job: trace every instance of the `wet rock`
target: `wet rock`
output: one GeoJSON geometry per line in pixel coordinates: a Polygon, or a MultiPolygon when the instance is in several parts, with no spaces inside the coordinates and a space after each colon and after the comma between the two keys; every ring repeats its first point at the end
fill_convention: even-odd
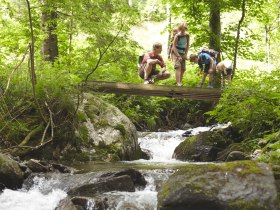
{"type": "Polygon", "coordinates": [[[173,158],[184,161],[202,161],[200,162],[209,161],[215,161],[217,157],[218,152],[219,152],[228,146],[232,141],[224,136],[218,131],[206,131],[208,132],[203,132],[196,135],[188,138],[177,146],[174,151],[173,158]]]}
{"type": "Polygon", "coordinates": [[[192,210],[245,210],[279,210],[279,204],[277,200],[277,194],[274,177],[269,166],[266,164],[253,161],[236,161],[220,164],[189,164],[172,175],[167,182],[163,183],[158,194],[158,210],[181,210],[185,209],[192,210]]]}
{"type": "Polygon", "coordinates": [[[79,207],[75,206],[71,200],[70,201],[70,197],[69,199],[68,197],[60,201],[58,205],[55,209],[56,210],[82,210],[79,207]]]}
{"type": "Polygon", "coordinates": [[[249,160],[250,158],[249,156],[242,152],[238,151],[233,151],[231,152],[230,152],[226,159],[226,162],[232,161],[243,160],[249,160]]]}
{"type": "Polygon", "coordinates": [[[88,207],[89,202],[90,202],[88,198],[86,197],[75,197],[71,198],[72,203],[76,206],[80,206],[81,208],[86,210],[88,207]]]}
{"type": "Polygon", "coordinates": [[[97,200],[96,202],[95,209],[98,210],[107,210],[109,207],[108,203],[108,199],[106,198],[102,199],[104,200],[97,200]]]}
{"type": "Polygon", "coordinates": [[[53,169],[57,170],[61,173],[71,173],[72,169],[68,167],[61,164],[58,164],[54,163],[50,165],[54,168],[53,169]]]}
{"type": "Polygon", "coordinates": [[[189,129],[193,127],[191,124],[187,123],[183,124],[185,125],[182,125],[180,129],[185,130],[189,129]]]}
{"type": "Polygon", "coordinates": [[[242,141],[242,137],[239,133],[239,129],[236,128],[232,125],[230,125],[224,128],[220,129],[219,129],[222,135],[225,136],[225,137],[230,139],[237,143],[242,141]]]}
{"type": "Polygon", "coordinates": [[[107,177],[111,178],[112,177],[117,177],[125,175],[128,175],[131,179],[132,180],[134,185],[137,186],[145,186],[147,183],[144,177],[139,171],[132,169],[127,169],[120,171],[116,172],[106,173],[100,176],[103,178],[107,177]]]}
{"type": "Polygon", "coordinates": [[[18,163],[9,156],[4,154],[0,153],[0,190],[3,190],[5,186],[6,187],[10,189],[15,189],[20,188],[23,182],[24,176],[24,174],[20,167],[18,163]]]}
{"type": "Polygon", "coordinates": [[[278,179],[280,180],[280,165],[273,165],[272,168],[273,173],[275,178],[275,179],[279,180],[278,179]]]}
{"type": "Polygon", "coordinates": [[[68,195],[73,196],[82,196],[91,197],[95,194],[97,193],[101,193],[113,191],[122,191],[133,192],[135,191],[135,187],[133,182],[130,176],[126,175],[121,175],[123,176],[113,177],[109,177],[111,178],[101,180],[96,183],[89,184],[85,184],[81,186],[74,188],[69,191],[68,190],[68,195]]]}
{"type": "Polygon", "coordinates": [[[146,149],[142,149],[142,151],[141,158],[147,160],[151,159],[152,157],[151,151],[150,151],[146,149]]]}
{"type": "Polygon", "coordinates": [[[226,148],[220,152],[218,152],[217,159],[219,161],[227,161],[242,160],[253,159],[251,155],[251,158],[248,154],[250,153],[249,149],[247,152],[247,147],[244,147],[244,144],[240,143],[235,143],[231,144],[226,148]]]}
{"type": "Polygon", "coordinates": [[[192,131],[188,130],[181,135],[184,137],[188,137],[192,136],[192,131]]]}
{"type": "Polygon", "coordinates": [[[43,162],[39,160],[32,159],[28,160],[26,164],[29,169],[33,172],[46,172],[50,171],[50,169],[48,165],[44,162],[43,162]]]}

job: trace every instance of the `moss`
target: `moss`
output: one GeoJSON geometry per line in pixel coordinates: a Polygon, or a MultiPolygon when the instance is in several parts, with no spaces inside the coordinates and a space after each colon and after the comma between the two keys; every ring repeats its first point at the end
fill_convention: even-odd
{"type": "Polygon", "coordinates": [[[120,161],[120,157],[116,154],[112,154],[114,155],[111,155],[110,159],[113,163],[114,162],[120,161]]]}
{"type": "MultiPolygon", "coordinates": [[[[220,164],[193,164],[180,166],[178,171],[175,172],[170,178],[161,188],[159,195],[159,203],[162,203],[163,200],[170,196],[170,194],[174,193],[174,190],[180,190],[182,188],[191,190],[193,194],[205,195],[210,198],[214,195],[212,193],[217,194],[220,187],[214,188],[209,191],[205,187],[205,183],[209,182],[207,176],[203,176],[203,174],[215,172],[221,177],[229,171],[236,174],[239,177],[243,177],[249,174],[258,174],[265,175],[265,170],[258,166],[258,162],[254,161],[235,161],[237,162],[232,162],[220,164]]],[[[243,209],[242,206],[247,206],[244,209],[253,210],[253,206],[257,206],[256,205],[255,201],[246,201],[239,203],[233,201],[231,210],[239,209],[243,209]],[[234,208],[239,206],[242,208],[234,208]]],[[[223,185],[223,179],[221,179],[221,185],[223,185]]],[[[229,201],[230,206],[231,205],[231,201],[229,201]]]]}
{"type": "Polygon", "coordinates": [[[242,209],[243,210],[270,210],[268,206],[269,205],[266,205],[260,206],[258,200],[235,200],[237,201],[233,201],[228,204],[230,210],[242,209]],[[259,206],[260,207],[256,209],[257,206],[259,206]]]}
{"type": "Polygon", "coordinates": [[[77,112],[77,117],[79,122],[86,122],[87,118],[87,116],[84,112],[80,111],[77,112]]]}
{"type": "Polygon", "coordinates": [[[124,137],[126,137],[126,130],[123,124],[117,124],[114,128],[120,131],[121,135],[124,137]]]}
{"type": "Polygon", "coordinates": [[[104,160],[115,161],[119,161],[120,159],[119,155],[120,148],[115,145],[111,144],[110,145],[106,145],[105,142],[101,141],[100,141],[97,147],[96,145],[94,148],[96,152],[95,151],[94,158],[96,160],[104,160]]]}
{"type": "Polygon", "coordinates": [[[246,160],[244,161],[239,161],[229,162],[217,165],[218,164],[207,164],[207,167],[201,167],[201,165],[191,164],[193,165],[187,165],[182,167],[182,169],[175,173],[181,175],[182,174],[183,175],[189,173],[189,174],[198,173],[198,171],[200,171],[199,173],[214,172],[218,172],[216,171],[223,172],[228,172],[230,171],[238,173],[240,176],[244,176],[248,174],[260,174],[265,175],[263,170],[257,165],[257,161],[246,160]]]}
{"type": "Polygon", "coordinates": [[[99,120],[99,121],[95,123],[96,128],[100,128],[98,129],[102,128],[107,127],[109,126],[109,122],[107,120],[103,119],[101,120],[99,120]]]}
{"type": "MultiPolygon", "coordinates": [[[[165,184],[166,185],[164,185],[161,187],[161,191],[158,197],[158,203],[162,203],[162,201],[170,195],[171,191],[171,190],[170,186],[165,184]]],[[[174,189],[176,189],[175,187],[174,189]]]]}
{"type": "Polygon", "coordinates": [[[6,162],[4,160],[1,156],[3,155],[0,154],[0,166],[6,162]]]}
{"type": "Polygon", "coordinates": [[[96,114],[93,112],[87,112],[86,114],[88,117],[92,122],[96,119],[98,118],[96,114]]]}
{"type": "Polygon", "coordinates": [[[89,143],[89,132],[86,126],[84,125],[83,125],[79,127],[79,139],[81,139],[82,143],[89,143]]]}

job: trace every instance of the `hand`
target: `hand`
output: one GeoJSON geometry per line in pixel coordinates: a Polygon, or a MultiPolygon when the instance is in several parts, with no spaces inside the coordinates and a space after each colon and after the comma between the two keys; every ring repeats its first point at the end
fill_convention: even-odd
{"type": "Polygon", "coordinates": [[[161,65],[161,61],[157,59],[157,64],[161,65]]]}

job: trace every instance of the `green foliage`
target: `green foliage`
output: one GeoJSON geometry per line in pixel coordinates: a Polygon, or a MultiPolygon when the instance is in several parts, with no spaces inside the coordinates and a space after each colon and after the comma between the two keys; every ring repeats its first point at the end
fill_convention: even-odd
{"type": "Polygon", "coordinates": [[[240,72],[235,78],[230,88],[224,89],[222,97],[219,103],[213,111],[207,113],[221,123],[230,122],[237,126],[240,131],[245,138],[252,138],[262,136],[266,132],[274,131],[279,129],[280,125],[279,117],[280,117],[279,107],[280,103],[280,87],[278,82],[277,82],[280,75],[278,70],[269,73],[265,72],[256,72],[253,70],[240,72]]]}
{"type": "Polygon", "coordinates": [[[265,135],[263,140],[267,143],[265,145],[262,149],[261,147],[262,153],[262,154],[259,159],[262,161],[269,163],[272,165],[279,165],[280,163],[280,133],[279,131],[268,135],[265,135]]]}
{"type": "Polygon", "coordinates": [[[109,101],[120,109],[136,126],[138,130],[146,130],[169,129],[174,129],[182,127],[187,122],[193,125],[201,125],[205,123],[207,116],[203,114],[209,110],[213,109],[213,104],[209,102],[200,101],[182,100],[166,98],[152,97],[133,96],[121,95],[117,96],[109,95],[105,95],[105,99],[109,101]]]}

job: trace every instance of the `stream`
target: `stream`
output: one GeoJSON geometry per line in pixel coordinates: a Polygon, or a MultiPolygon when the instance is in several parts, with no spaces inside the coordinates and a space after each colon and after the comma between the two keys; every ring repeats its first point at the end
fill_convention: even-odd
{"type": "MultiPolygon", "coordinates": [[[[175,130],[177,131],[159,132],[139,132],[139,141],[141,149],[150,151],[151,159],[147,160],[125,161],[113,163],[95,162],[90,162],[83,164],[75,164],[71,166],[80,171],[80,174],[60,174],[56,173],[47,175],[34,177],[32,186],[27,186],[23,185],[22,189],[15,191],[6,188],[0,196],[0,210],[54,210],[58,203],[67,196],[67,191],[71,188],[81,183],[86,181],[86,176],[96,173],[131,168],[139,170],[145,177],[147,184],[144,189],[137,189],[136,192],[111,192],[105,193],[111,210],[156,210],[157,206],[157,188],[162,182],[166,181],[171,174],[175,171],[177,167],[184,165],[189,163],[172,159],[173,152],[177,145],[185,139],[182,135],[186,130],[175,130]]],[[[190,130],[192,135],[202,132],[210,130],[210,127],[197,127],[190,130]]],[[[88,210],[94,210],[95,201],[93,199],[88,202],[88,210]]],[[[215,127],[223,127],[221,124],[215,127]]]]}

